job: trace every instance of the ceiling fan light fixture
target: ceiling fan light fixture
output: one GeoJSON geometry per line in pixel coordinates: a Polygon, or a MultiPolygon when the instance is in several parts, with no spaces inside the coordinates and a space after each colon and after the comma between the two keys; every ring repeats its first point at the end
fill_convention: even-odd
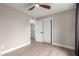
{"type": "Polygon", "coordinates": [[[36,6],[38,9],[39,5],[40,4],[35,4],[35,8],[36,6]]]}
{"type": "Polygon", "coordinates": [[[34,3],[32,7],[27,10],[31,10],[35,8],[36,7],[37,8],[41,7],[46,9],[50,9],[51,6],[44,4],[43,5],[38,3],[34,3]]]}

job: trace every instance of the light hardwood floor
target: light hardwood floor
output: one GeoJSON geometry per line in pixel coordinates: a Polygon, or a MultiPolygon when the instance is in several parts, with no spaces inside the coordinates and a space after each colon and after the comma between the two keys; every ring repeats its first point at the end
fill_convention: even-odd
{"type": "Polygon", "coordinates": [[[64,48],[60,47],[54,46],[50,44],[37,42],[33,42],[33,43],[29,45],[24,47],[12,52],[8,53],[7,53],[4,55],[2,56],[74,56],[74,50],[64,48]]]}

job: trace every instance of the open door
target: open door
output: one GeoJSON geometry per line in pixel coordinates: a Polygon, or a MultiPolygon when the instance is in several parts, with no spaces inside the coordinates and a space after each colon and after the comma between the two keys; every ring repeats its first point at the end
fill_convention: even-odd
{"type": "Polygon", "coordinates": [[[77,3],[76,6],[76,21],[75,26],[76,24],[75,29],[75,53],[78,57],[79,55],[79,3],[77,3]]]}

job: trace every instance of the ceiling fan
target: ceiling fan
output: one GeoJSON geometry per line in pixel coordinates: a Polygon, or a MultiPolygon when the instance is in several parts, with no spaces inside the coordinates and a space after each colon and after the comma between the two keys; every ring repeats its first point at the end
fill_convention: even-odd
{"type": "Polygon", "coordinates": [[[34,6],[28,9],[29,11],[34,9],[35,7],[39,7],[37,8],[41,7],[46,9],[50,9],[51,7],[51,6],[44,4],[35,3],[32,5],[34,6]]]}

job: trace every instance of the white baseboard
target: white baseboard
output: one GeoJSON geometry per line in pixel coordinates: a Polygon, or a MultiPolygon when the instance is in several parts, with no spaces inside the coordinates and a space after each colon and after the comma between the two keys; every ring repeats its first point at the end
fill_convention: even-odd
{"type": "Polygon", "coordinates": [[[28,45],[32,42],[29,41],[28,42],[18,46],[4,51],[2,51],[0,55],[5,55],[3,54],[8,53],[18,49],[28,45]]]}
{"type": "Polygon", "coordinates": [[[75,47],[73,47],[69,46],[56,43],[52,43],[52,45],[54,45],[62,47],[71,49],[75,50],[75,47]]]}

